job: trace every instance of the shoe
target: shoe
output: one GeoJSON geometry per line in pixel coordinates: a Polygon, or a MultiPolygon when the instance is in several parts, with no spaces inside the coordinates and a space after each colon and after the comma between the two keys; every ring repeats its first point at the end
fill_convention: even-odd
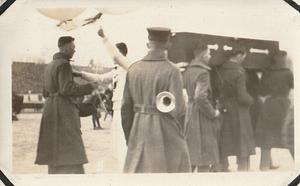
{"type": "MultiPolygon", "coordinates": [[[[210,172],[222,172],[222,169],[220,165],[216,164],[212,165],[210,168],[210,172]]],[[[228,169],[227,171],[229,171],[228,169]]]]}
{"type": "Polygon", "coordinates": [[[227,168],[223,168],[222,167],[221,172],[229,172],[231,171],[227,168]]]}

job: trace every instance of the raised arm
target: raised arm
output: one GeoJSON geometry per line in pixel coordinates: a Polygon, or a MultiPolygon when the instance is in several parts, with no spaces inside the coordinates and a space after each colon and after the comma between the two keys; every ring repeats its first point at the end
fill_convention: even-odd
{"type": "Polygon", "coordinates": [[[104,45],[109,54],[113,59],[115,63],[119,65],[127,71],[131,64],[131,63],[128,62],[125,56],[123,56],[115,46],[109,40],[104,33],[103,29],[101,27],[98,32],[98,34],[102,39],[104,45]]]}
{"type": "Polygon", "coordinates": [[[82,71],[81,72],[81,78],[88,81],[106,82],[107,82],[113,79],[114,74],[113,71],[108,72],[103,74],[98,74],[90,73],[82,71]]]}

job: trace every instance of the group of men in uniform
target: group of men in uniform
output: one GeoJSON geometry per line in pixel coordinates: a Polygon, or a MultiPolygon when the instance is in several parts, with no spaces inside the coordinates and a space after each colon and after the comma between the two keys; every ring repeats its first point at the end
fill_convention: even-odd
{"type": "Polygon", "coordinates": [[[193,50],[194,57],[181,75],[178,69],[168,60],[167,52],[171,30],[162,28],[149,28],[149,52],[144,59],[133,64],[128,70],[124,95],[124,103],[122,109],[122,123],[128,146],[128,149],[124,172],[185,172],[197,170],[199,172],[218,171],[229,172],[228,156],[237,156],[238,171],[248,171],[250,167],[250,155],[255,154],[255,147],[258,146],[262,148],[260,170],[266,170],[277,168],[271,161],[271,148],[281,147],[281,130],[287,114],[290,103],[288,97],[290,91],[293,87],[293,73],[286,67],[287,53],[281,50],[275,55],[271,66],[264,72],[259,86],[260,92],[259,99],[263,100],[262,111],[258,117],[257,126],[254,130],[252,125],[250,109],[254,101],[247,88],[249,78],[242,64],[248,54],[244,48],[232,50],[217,71],[216,84],[211,85],[210,75],[211,67],[210,61],[211,57],[209,47],[203,43],[199,43],[193,50]],[[175,95],[175,109],[168,113],[160,113],[155,106],[156,96],[162,91],[167,91],[175,95]],[[188,99],[186,104],[182,103],[181,89],[186,89],[188,99]],[[214,98],[212,86],[219,91],[219,95],[214,98]],[[190,164],[189,169],[185,165],[190,164]]]}
{"type": "MultiPolygon", "coordinates": [[[[213,97],[212,87],[210,77],[210,51],[207,45],[200,43],[193,49],[194,58],[182,73],[178,66],[168,59],[167,51],[170,44],[171,30],[167,28],[156,28],[148,28],[148,53],[142,60],[132,63],[126,63],[126,58],[122,55],[117,54],[105,37],[102,29],[98,33],[109,47],[115,61],[127,71],[121,111],[123,131],[128,148],[124,168],[124,173],[158,173],[189,172],[197,170],[201,172],[216,171],[228,171],[228,156],[237,156],[238,170],[243,171],[249,170],[249,156],[255,153],[255,137],[251,122],[249,109],[253,101],[247,90],[246,84],[247,78],[245,71],[241,65],[247,54],[245,50],[232,50],[229,56],[219,70],[219,88],[222,99],[213,97]],[[157,95],[162,92],[168,92],[174,97],[175,108],[169,112],[161,112],[157,107],[157,95]]],[[[54,55],[54,60],[47,67],[45,73],[45,89],[48,94],[42,118],[36,163],[49,166],[49,173],[83,173],[83,165],[87,160],[81,136],[79,114],[72,97],[89,94],[99,85],[94,81],[85,85],[78,85],[73,81],[70,60],[74,52],[74,39],[70,37],[61,37],[58,43],[60,51],[54,55]]],[[[292,75],[290,71],[280,65],[262,77],[264,86],[268,87],[264,92],[266,107],[274,107],[285,103],[287,109],[289,104],[285,97],[292,86],[292,75]],[[280,81],[276,90],[272,83],[280,81]],[[286,92],[279,91],[284,87],[286,92]],[[283,77],[277,77],[277,72],[283,77]]],[[[262,129],[269,118],[270,114],[281,113],[282,117],[287,110],[281,109],[262,113],[262,129]]],[[[89,73],[81,73],[88,80],[96,80],[101,81],[111,76],[100,75],[92,77],[89,73]]],[[[286,55],[280,52],[275,61],[284,62],[286,55]]],[[[271,146],[267,146],[264,157],[268,159],[271,146]]],[[[266,130],[263,137],[273,139],[266,130]]],[[[269,169],[271,164],[267,163],[269,169]]]]}

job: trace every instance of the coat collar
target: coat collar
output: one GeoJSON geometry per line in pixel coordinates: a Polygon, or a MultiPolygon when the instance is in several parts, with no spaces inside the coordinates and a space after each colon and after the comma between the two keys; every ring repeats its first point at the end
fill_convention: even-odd
{"type": "Polygon", "coordinates": [[[287,67],[285,63],[283,62],[276,62],[278,63],[274,62],[275,63],[271,65],[270,70],[274,70],[287,69],[287,67]]]}
{"type": "Polygon", "coordinates": [[[163,50],[150,50],[147,55],[142,59],[145,61],[163,61],[168,60],[167,55],[167,51],[163,50]]]}
{"type": "Polygon", "coordinates": [[[197,62],[197,63],[192,61],[190,65],[188,66],[193,67],[199,67],[207,70],[211,70],[211,67],[210,67],[203,62],[197,62]]]}
{"type": "Polygon", "coordinates": [[[67,62],[71,61],[71,58],[64,53],[60,52],[58,52],[53,55],[53,60],[62,59],[69,61],[67,62]]]}

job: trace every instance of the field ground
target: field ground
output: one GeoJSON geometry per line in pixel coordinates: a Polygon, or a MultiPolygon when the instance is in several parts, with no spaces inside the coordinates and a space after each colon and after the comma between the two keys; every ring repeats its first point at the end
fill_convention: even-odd
{"type": "MultiPolygon", "coordinates": [[[[22,113],[18,115],[19,121],[13,121],[13,172],[18,174],[31,173],[40,173],[44,174],[47,173],[47,166],[39,166],[34,164],[35,157],[41,117],[41,113],[22,113]]],[[[108,117],[105,123],[101,118],[101,125],[106,129],[102,130],[93,130],[91,117],[81,118],[82,126],[83,140],[84,142],[89,163],[85,165],[85,171],[90,174],[105,173],[118,173],[118,162],[111,153],[113,153],[112,144],[112,133],[110,129],[111,124],[111,118],[108,117]]],[[[280,166],[280,168],[272,171],[285,171],[293,169],[294,163],[287,149],[272,149],[272,155],[274,164],[280,166]]],[[[257,147],[257,154],[251,157],[251,171],[259,171],[260,151],[257,147]]],[[[235,157],[230,157],[229,159],[231,171],[236,171],[237,166],[235,163],[235,157]]]]}
{"type": "MultiPolygon", "coordinates": [[[[39,113],[25,113],[18,115],[19,121],[13,121],[13,171],[16,173],[47,173],[47,166],[43,166],[35,165],[34,162],[36,155],[37,142],[39,133],[41,114],[39,113]]],[[[111,145],[112,140],[110,128],[111,118],[108,116],[105,122],[101,119],[100,124],[106,129],[102,130],[93,130],[93,126],[91,117],[81,118],[82,129],[82,135],[89,163],[84,166],[86,173],[94,173],[103,172],[107,173],[116,172],[117,168],[117,161],[112,155],[112,150],[111,145]]]]}

